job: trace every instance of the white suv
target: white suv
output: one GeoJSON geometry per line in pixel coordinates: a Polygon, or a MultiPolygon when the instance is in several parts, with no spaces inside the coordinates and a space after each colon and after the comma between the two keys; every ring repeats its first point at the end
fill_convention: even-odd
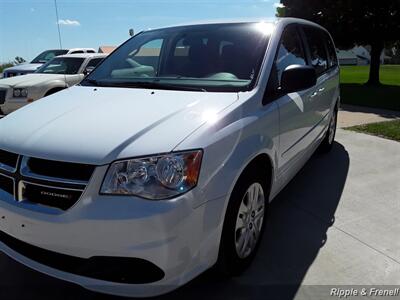
{"type": "Polygon", "coordinates": [[[96,50],[92,48],[73,48],[71,49],[65,49],[47,50],[41,53],[36,57],[29,63],[25,63],[10,67],[3,70],[3,78],[5,78],[23,75],[35,72],[36,70],[56,56],[68,54],[96,53],[96,50]]]}
{"type": "Polygon", "coordinates": [[[24,76],[20,76],[0,79],[0,113],[8,114],[32,102],[55,93],[72,86],[78,83],[105,58],[107,54],[98,53],[72,54],[57,56],[42,66],[32,74],[28,74],[24,76]]]}
{"type": "Polygon", "coordinates": [[[215,264],[224,274],[237,275],[248,267],[255,255],[263,232],[268,204],[302,167],[317,148],[327,151],[331,148],[334,140],[339,99],[339,70],[333,42],[328,32],[316,24],[297,19],[281,19],[273,23],[261,22],[216,23],[181,26],[145,31],[128,40],[100,64],[81,84],[34,103],[0,120],[0,249],[13,258],[34,269],[100,292],[128,296],[153,296],[168,292],[184,284],[215,264]]]}

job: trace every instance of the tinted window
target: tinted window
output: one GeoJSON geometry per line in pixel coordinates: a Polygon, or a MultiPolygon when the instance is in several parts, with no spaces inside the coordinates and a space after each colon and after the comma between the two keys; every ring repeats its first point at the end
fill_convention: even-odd
{"type": "Polygon", "coordinates": [[[301,40],[296,27],[292,26],[285,30],[282,36],[281,43],[279,47],[278,54],[275,62],[279,86],[280,82],[282,73],[288,66],[296,64],[297,65],[307,65],[303,49],[301,40]]]}
{"type": "Polygon", "coordinates": [[[327,33],[324,33],[328,55],[328,67],[332,67],[337,65],[337,58],[335,48],[331,38],[330,37],[327,33]]]}
{"type": "Polygon", "coordinates": [[[78,50],[79,51],[74,51],[69,54],[79,54],[84,53],[84,51],[78,50]]]}
{"type": "Polygon", "coordinates": [[[312,66],[315,68],[317,75],[323,73],[328,67],[328,63],[327,54],[325,48],[323,36],[323,32],[318,29],[310,27],[305,27],[304,30],[310,51],[311,61],[312,66]]]}
{"type": "Polygon", "coordinates": [[[85,52],[90,53],[95,53],[95,51],[93,50],[88,50],[85,52]]]}
{"type": "Polygon", "coordinates": [[[41,67],[35,72],[37,73],[56,74],[77,74],[84,60],[83,58],[60,57],[57,57],[52,60],[41,67]]]}
{"type": "MultiPolygon", "coordinates": [[[[157,71],[159,64],[160,57],[161,53],[161,49],[165,40],[157,38],[149,41],[144,44],[138,49],[136,49],[130,53],[127,59],[128,63],[130,64],[129,68],[130,72],[126,73],[127,77],[131,78],[137,76],[156,76],[157,71]]],[[[115,70],[114,76],[120,76],[117,74],[124,74],[122,73],[118,73],[119,70],[115,70]]]]}
{"type": "MultiPolygon", "coordinates": [[[[114,52],[93,72],[89,75],[88,79],[95,80],[100,85],[110,86],[114,85],[130,87],[145,83],[168,84],[176,89],[189,87],[217,91],[228,91],[247,90],[258,74],[269,39],[270,31],[268,25],[257,23],[245,23],[241,24],[216,24],[185,26],[147,31],[135,36],[114,52]]],[[[86,85],[87,81],[81,84],[86,85]]]]}
{"type": "Polygon", "coordinates": [[[102,58],[93,58],[95,59],[91,59],[87,65],[86,67],[95,67],[104,59],[102,58]]]}
{"type": "Polygon", "coordinates": [[[38,56],[31,61],[31,63],[45,63],[49,61],[55,57],[56,56],[62,55],[67,53],[69,51],[67,50],[47,50],[38,55],[38,56]]]}

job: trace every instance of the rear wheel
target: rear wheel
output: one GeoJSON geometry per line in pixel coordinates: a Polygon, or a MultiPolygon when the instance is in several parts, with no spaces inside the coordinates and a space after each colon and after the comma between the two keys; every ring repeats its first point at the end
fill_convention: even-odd
{"type": "Polygon", "coordinates": [[[217,266],[218,270],[225,275],[232,276],[241,274],[251,263],[256,253],[263,233],[268,201],[267,196],[268,190],[266,184],[266,178],[251,178],[251,176],[245,176],[239,181],[234,190],[226,213],[221,241],[220,251],[217,266]]]}
{"type": "Polygon", "coordinates": [[[334,142],[336,132],[337,124],[337,119],[338,109],[337,104],[332,114],[328,127],[328,129],[322,142],[320,146],[320,150],[323,152],[327,153],[328,152],[332,149],[334,142]]]}

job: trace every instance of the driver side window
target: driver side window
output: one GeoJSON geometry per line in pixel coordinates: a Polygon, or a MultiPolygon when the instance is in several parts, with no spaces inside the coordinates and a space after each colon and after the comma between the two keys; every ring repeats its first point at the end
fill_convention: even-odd
{"type": "Polygon", "coordinates": [[[272,69],[270,75],[267,87],[267,91],[268,97],[276,98],[280,96],[279,88],[283,71],[290,65],[307,65],[305,54],[301,39],[296,26],[289,26],[284,30],[272,69]]]}
{"type": "Polygon", "coordinates": [[[278,51],[278,55],[275,62],[279,84],[280,85],[281,76],[283,72],[288,66],[293,65],[307,65],[303,49],[301,40],[296,27],[293,26],[286,29],[282,37],[281,44],[278,51]]]}

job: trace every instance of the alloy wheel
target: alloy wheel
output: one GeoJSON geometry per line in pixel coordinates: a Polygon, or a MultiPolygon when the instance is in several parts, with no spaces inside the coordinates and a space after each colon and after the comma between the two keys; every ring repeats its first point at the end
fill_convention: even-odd
{"type": "Polygon", "coordinates": [[[235,233],[235,240],[236,252],[239,257],[243,259],[247,257],[252,253],[256,246],[262,229],[265,209],[265,202],[264,191],[260,183],[252,183],[247,190],[241,202],[236,220],[235,233]]]}

